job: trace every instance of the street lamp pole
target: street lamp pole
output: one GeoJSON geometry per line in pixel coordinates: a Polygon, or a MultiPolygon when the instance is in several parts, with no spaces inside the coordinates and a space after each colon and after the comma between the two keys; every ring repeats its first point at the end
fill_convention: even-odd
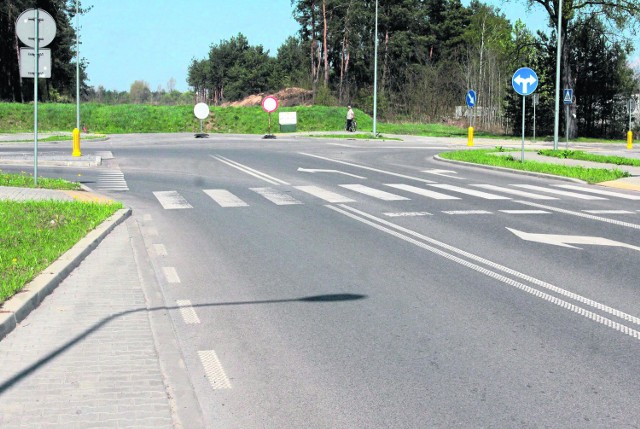
{"type": "Polygon", "coordinates": [[[376,0],[375,13],[375,29],[374,52],[374,81],[373,120],[373,137],[375,138],[377,134],[377,127],[376,129],[377,121],[377,70],[378,48],[378,0],[376,0]]]}
{"type": "Polygon", "coordinates": [[[560,70],[561,54],[562,20],[562,0],[559,0],[558,19],[557,42],[556,78],[555,105],[554,141],[554,150],[558,150],[559,132],[560,92],[560,88],[561,72],[560,70]]]}

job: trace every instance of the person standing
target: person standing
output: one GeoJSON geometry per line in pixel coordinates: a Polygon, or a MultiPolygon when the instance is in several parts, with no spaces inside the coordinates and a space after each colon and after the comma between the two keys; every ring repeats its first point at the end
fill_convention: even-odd
{"type": "Polygon", "coordinates": [[[353,121],[355,117],[355,115],[351,107],[352,106],[348,106],[348,109],[346,117],[346,130],[349,131],[353,131],[353,121]]]}

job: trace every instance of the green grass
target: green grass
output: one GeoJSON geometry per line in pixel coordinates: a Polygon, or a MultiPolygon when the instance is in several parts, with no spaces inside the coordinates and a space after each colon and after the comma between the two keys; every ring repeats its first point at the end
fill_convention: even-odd
{"type": "MultiPolygon", "coordinates": [[[[0,303],[20,290],[37,275],[109,216],[122,207],[121,203],[100,204],[95,202],[29,201],[18,201],[0,200],[0,276],[0,303]]],[[[0,186],[31,188],[35,187],[33,177],[27,173],[15,174],[5,173],[0,170],[0,186]]],[[[79,190],[81,185],[60,179],[38,177],[38,188],[64,190],[79,190]]]]}
{"type": "MultiPolygon", "coordinates": [[[[21,174],[17,174],[5,173],[0,169],[0,186],[31,188],[35,188],[35,185],[33,175],[22,172],[21,174]]],[[[61,179],[57,179],[38,177],[38,183],[36,187],[45,189],[70,190],[80,190],[81,188],[79,184],[61,179]]]]}
{"type": "Polygon", "coordinates": [[[370,140],[393,141],[403,141],[399,138],[392,138],[379,135],[375,138],[373,137],[371,133],[363,134],[365,133],[355,133],[353,134],[314,134],[308,135],[308,137],[321,138],[344,139],[353,139],[370,140]]]}
{"type": "Polygon", "coordinates": [[[0,240],[0,303],[19,291],[30,281],[75,244],[89,232],[122,207],[122,203],[101,204],[95,203],[52,201],[12,201],[0,200],[0,240]]]}
{"type": "Polygon", "coordinates": [[[538,154],[546,156],[568,159],[582,160],[587,161],[611,164],[633,166],[640,166],[640,159],[627,158],[616,156],[600,155],[587,153],[582,151],[562,150],[539,150],[538,154]]]}
{"type": "Polygon", "coordinates": [[[480,150],[466,150],[441,153],[442,158],[467,162],[478,164],[489,165],[519,170],[549,174],[580,179],[590,183],[596,183],[618,179],[624,177],[630,177],[629,173],[616,169],[587,168],[579,166],[565,166],[556,164],[531,161],[527,161],[525,155],[525,163],[520,162],[520,157],[491,155],[497,151],[496,149],[484,149],[480,150]]]}

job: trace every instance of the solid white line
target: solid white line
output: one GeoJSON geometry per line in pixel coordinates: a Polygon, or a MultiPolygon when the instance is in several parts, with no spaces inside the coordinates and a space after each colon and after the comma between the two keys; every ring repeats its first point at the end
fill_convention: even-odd
{"type": "Polygon", "coordinates": [[[195,311],[190,300],[177,300],[176,303],[178,305],[181,315],[183,319],[186,324],[201,324],[200,320],[195,311]]]}
{"type": "Polygon", "coordinates": [[[254,177],[258,178],[271,184],[278,184],[289,185],[289,183],[271,176],[267,174],[237,162],[218,155],[214,156],[211,156],[215,159],[254,177]]]}
{"type": "Polygon", "coordinates": [[[411,185],[399,184],[385,184],[387,186],[402,190],[423,196],[439,200],[457,200],[461,198],[452,196],[429,190],[423,188],[419,188],[411,185]]]}
{"type": "Polygon", "coordinates": [[[373,197],[381,200],[388,201],[394,201],[409,200],[408,198],[366,186],[359,184],[343,184],[339,186],[353,191],[373,197]]]}
{"type": "Polygon", "coordinates": [[[561,187],[566,189],[570,189],[577,190],[584,192],[591,193],[608,196],[632,200],[640,200],[640,196],[636,195],[631,195],[600,189],[592,188],[588,188],[572,185],[564,184],[562,185],[555,185],[553,186],[561,187]]]}
{"type": "MultiPolygon", "coordinates": [[[[621,311],[566,290],[486,259],[431,238],[395,224],[348,206],[340,205],[339,207],[354,213],[343,212],[338,208],[331,206],[326,207],[342,213],[357,220],[394,235],[402,235],[396,232],[362,218],[366,218],[371,219],[378,223],[389,227],[406,234],[417,238],[425,242],[433,244],[452,252],[488,266],[492,268],[522,279],[550,291],[566,297],[635,324],[640,326],[640,318],[628,314],[621,311]]],[[[449,257],[451,256],[435,248],[433,253],[443,253],[449,257]]],[[[419,247],[427,246],[429,249],[434,249],[422,243],[418,242],[419,247]]],[[[523,203],[534,205],[534,203],[524,202],[523,203]]]]}
{"type": "Polygon", "coordinates": [[[542,210],[499,210],[499,212],[510,214],[550,214],[550,212],[542,210]]]}
{"type": "Polygon", "coordinates": [[[583,212],[593,214],[633,214],[634,212],[626,210],[582,210],[583,212]]]}
{"type": "Polygon", "coordinates": [[[332,162],[372,171],[403,178],[411,180],[419,181],[425,183],[435,183],[433,181],[401,174],[369,167],[348,162],[344,161],[336,160],[316,155],[300,152],[301,156],[302,155],[308,156],[332,162]]]}
{"type": "Polygon", "coordinates": [[[431,216],[432,214],[428,212],[399,212],[395,213],[391,212],[385,212],[387,213],[382,213],[386,216],[391,217],[412,217],[427,216],[431,216]]]}
{"type": "Polygon", "coordinates": [[[543,195],[517,190],[506,188],[496,186],[487,184],[474,184],[470,186],[480,187],[486,189],[487,189],[519,196],[526,197],[533,199],[546,200],[557,200],[557,198],[555,197],[543,195]]]}
{"type": "Polygon", "coordinates": [[[480,198],[492,200],[508,200],[512,198],[497,195],[480,191],[477,191],[470,189],[463,188],[456,186],[445,184],[432,184],[428,186],[430,186],[452,191],[472,196],[480,197],[480,198]]]}
{"type": "Polygon", "coordinates": [[[268,200],[279,206],[284,205],[297,205],[302,203],[288,194],[272,188],[268,187],[261,188],[249,188],[253,191],[257,193],[268,200]]]}
{"type": "Polygon", "coordinates": [[[457,210],[455,211],[442,211],[442,213],[453,215],[463,215],[482,214],[492,214],[491,212],[483,210],[457,210]]]}
{"type": "Polygon", "coordinates": [[[249,205],[230,192],[226,190],[220,189],[205,189],[204,192],[210,197],[218,204],[222,207],[245,207],[249,205]]]}
{"type": "Polygon", "coordinates": [[[589,200],[607,200],[604,198],[593,196],[580,194],[572,192],[562,191],[554,189],[550,189],[538,186],[533,185],[521,184],[515,184],[511,186],[514,186],[533,190],[537,190],[543,192],[560,195],[572,197],[580,199],[589,200]]]}
{"type": "Polygon", "coordinates": [[[211,386],[214,390],[223,389],[231,389],[231,384],[214,350],[208,350],[206,351],[198,351],[198,355],[204,368],[206,378],[207,378],[211,386]]]}
{"type": "Polygon", "coordinates": [[[640,229],[640,225],[616,220],[592,215],[568,210],[544,205],[531,202],[527,201],[514,201],[518,203],[535,207],[555,212],[567,214],[588,219],[612,224],[625,227],[636,229],[640,229]]]}
{"type": "Polygon", "coordinates": [[[168,283],[173,284],[181,283],[181,281],[179,277],[175,268],[173,267],[162,267],[162,270],[166,280],[168,283]]]}
{"type": "Polygon", "coordinates": [[[330,203],[348,203],[355,202],[354,200],[321,188],[316,186],[295,186],[295,188],[302,191],[324,200],[330,203]]]}
{"type": "Polygon", "coordinates": [[[165,209],[187,209],[193,207],[176,191],[158,191],[153,193],[154,195],[165,209]]]}

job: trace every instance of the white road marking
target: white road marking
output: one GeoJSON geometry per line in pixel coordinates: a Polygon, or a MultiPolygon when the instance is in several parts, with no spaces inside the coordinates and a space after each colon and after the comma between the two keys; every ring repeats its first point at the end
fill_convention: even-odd
{"type": "Polygon", "coordinates": [[[589,200],[607,200],[604,198],[593,196],[580,194],[572,192],[563,191],[541,187],[539,186],[523,184],[514,184],[512,186],[544,192],[554,194],[572,197],[580,199],[589,200]]]}
{"type": "Polygon", "coordinates": [[[151,214],[144,214],[143,217],[143,221],[145,222],[149,222],[153,220],[151,214]]]}
{"type": "Polygon", "coordinates": [[[205,375],[211,386],[214,390],[223,389],[231,389],[231,384],[214,350],[208,350],[206,351],[198,351],[198,355],[204,368],[205,375]]]}
{"type": "Polygon", "coordinates": [[[485,275],[570,311],[629,336],[640,340],[640,331],[634,329],[573,304],[519,282],[432,246],[434,245],[510,275],[517,277],[538,286],[631,323],[640,325],[640,318],[628,314],[616,309],[532,277],[473,254],[436,240],[351,207],[344,205],[326,207],[332,210],[391,235],[485,275]]]}
{"type": "Polygon", "coordinates": [[[425,183],[434,183],[433,181],[429,180],[406,175],[400,174],[371,167],[361,165],[344,161],[336,160],[333,159],[311,154],[300,152],[301,155],[303,155],[325,160],[331,162],[337,163],[367,170],[372,171],[403,178],[417,181],[425,183]]]}
{"type": "Polygon", "coordinates": [[[173,267],[162,267],[162,270],[164,275],[167,282],[171,284],[176,284],[181,283],[181,281],[175,268],[173,267]]]}
{"type": "Polygon", "coordinates": [[[342,184],[341,187],[363,194],[382,200],[387,201],[394,201],[409,200],[408,198],[390,193],[359,184],[342,184]]]}
{"type": "Polygon", "coordinates": [[[474,184],[473,186],[505,193],[519,196],[526,197],[533,199],[546,200],[557,200],[557,198],[555,197],[526,192],[524,191],[511,189],[509,188],[505,188],[487,184],[474,184]]]}
{"type": "Polygon", "coordinates": [[[166,209],[185,209],[194,208],[176,191],[158,191],[153,193],[165,210],[166,209]]]}
{"type": "Polygon", "coordinates": [[[295,188],[302,191],[331,203],[351,203],[356,201],[351,199],[316,186],[296,186],[295,188]]]}
{"type": "Polygon", "coordinates": [[[157,256],[166,256],[169,254],[168,253],[164,245],[162,244],[153,244],[154,249],[157,256]]]}
{"type": "Polygon", "coordinates": [[[534,233],[529,233],[510,228],[505,228],[523,240],[569,248],[582,249],[575,246],[569,245],[571,244],[595,245],[600,246],[621,247],[630,249],[640,251],[640,247],[621,242],[616,241],[601,237],[589,236],[561,235],[534,233]]]}
{"type": "Polygon", "coordinates": [[[499,210],[499,212],[501,212],[509,214],[550,214],[550,212],[549,211],[539,210],[499,210]]]}
{"type": "Polygon", "coordinates": [[[124,174],[119,170],[106,170],[100,172],[97,180],[96,187],[97,190],[125,191],[129,190],[126,180],[124,178],[124,174]]]}
{"type": "Polygon", "coordinates": [[[431,169],[429,170],[423,170],[422,172],[446,177],[454,179],[464,180],[464,179],[458,176],[454,176],[451,174],[457,174],[457,172],[455,171],[449,170],[435,169],[431,169]]]}
{"type": "Polygon", "coordinates": [[[480,191],[473,190],[451,185],[445,184],[432,184],[428,186],[436,187],[440,189],[450,190],[451,191],[473,196],[479,197],[484,199],[495,200],[508,200],[512,198],[497,195],[480,191]]]}
{"type": "Polygon", "coordinates": [[[230,192],[226,190],[220,189],[207,189],[203,190],[207,195],[213,199],[216,203],[222,207],[245,207],[249,205],[230,192]]]}
{"type": "Polygon", "coordinates": [[[398,212],[396,213],[388,212],[386,213],[382,213],[386,216],[391,217],[412,217],[427,216],[431,216],[432,214],[428,212],[398,212]]]}
{"type": "Polygon", "coordinates": [[[299,168],[296,170],[300,172],[319,173],[332,173],[345,175],[360,179],[366,179],[366,177],[360,176],[353,174],[337,170],[323,169],[311,169],[299,168]]]}
{"type": "Polygon", "coordinates": [[[288,194],[280,191],[273,188],[267,187],[260,188],[249,188],[253,191],[257,193],[263,197],[277,205],[297,205],[302,203],[288,194]]]}
{"type": "Polygon", "coordinates": [[[634,212],[626,210],[582,210],[583,212],[593,214],[633,214],[634,212]]]}
{"type": "Polygon", "coordinates": [[[230,166],[239,170],[245,173],[260,179],[274,185],[280,184],[285,185],[289,185],[289,183],[249,167],[232,160],[226,158],[218,155],[214,156],[210,155],[215,159],[230,166]]]}
{"type": "Polygon", "coordinates": [[[602,189],[590,188],[583,187],[572,185],[566,184],[561,185],[555,185],[555,186],[584,192],[591,193],[608,196],[632,200],[640,200],[640,195],[632,195],[615,192],[602,189]]]}
{"type": "Polygon", "coordinates": [[[411,185],[399,184],[385,184],[387,186],[402,190],[423,196],[439,200],[456,200],[460,199],[460,198],[421,188],[416,187],[411,185]]]}
{"type": "Polygon", "coordinates": [[[531,202],[527,201],[514,201],[517,203],[539,208],[555,212],[567,214],[575,216],[608,223],[625,227],[636,229],[640,229],[640,225],[602,217],[592,215],[568,210],[544,205],[531,202]]]}
{"type": "Polygon", "coordinates": [[[443,211],[443,213],[453,215],[464,215],[483,214],[492,214],[491,212],[483,210],[456,210],[454,211],[443,211]]]}
{"type": "Polygon", "coordinates": [[[195,311],[190,300],[177,300],[176,302],[179,308],[181,315],[183,319],[186,324],[201,324],[200,320],[195,311]]]}

